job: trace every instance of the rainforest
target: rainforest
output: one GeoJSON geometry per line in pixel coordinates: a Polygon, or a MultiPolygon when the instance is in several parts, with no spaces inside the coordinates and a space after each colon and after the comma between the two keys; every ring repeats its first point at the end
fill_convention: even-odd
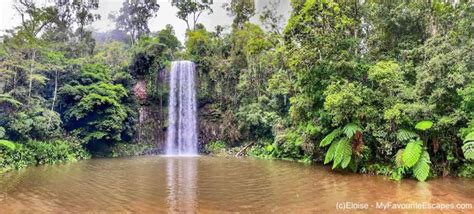
{"type": "MultiPolygon", "coordinates": [[[[434,197],[450,193],[450,199],[439,198],[430,202],[469,202],[471,210],[474,193],[474,4],[469,0],[395,1],[279,0],[173,0],[169,1],[143,0],[115,1],[119,9],[109,14],[98,11],[114,1],[84,0],[14,0],[1,6],[15,14],[18,25],[2,30],[0,41],[0,196],[0,211],[7,213],[26,212],[55,213],[64,211],[113,213],[186,212],[334,212],[342,199],[390,200],[390,194],[373,196],[369,193],[385,186],[394,191],[402,191],[395,198],[402,201],[411,194],[410,202],[423,202],[417,194],[433,193],[434,197]],[[70,198],[57,198],[36,188],[55,188],[53,184],[72,193],[88,190],[81,198],[85,200],[95,191],[110,187],[99,194],[100,200],[82,202],[91,205],[89,211],[70,198]],[[198,157],[183,157],[170,152],[170,148],[185,140],[192,146],[198,157]],[[347,195],[304,185],[318,181],[335,188],[360,192],[347,195]],[[171,7],[174,22],[156,30],[153,23],[166,21],[156,18],[167,11],[171,7]],[[20,192],[31,189],[48,203],[25,198],[20,192]],[[107,19],[114,27],[104,32],[90,26],[107,19]],[[151,186],[154,192],[163,192],[168,181],[168,201],[145,190],[151,186]],[[226,24],[209,24],[217,13],[229,20],[226,24]],[[335,199],[319,203],[311,200],[319,193],[335,199]],[[128,183],[122,187],[112,185],[135,179],[142,184],[128,183]],[[285,198],[285,193],[299,193],[298,199],[285,198]],[[96,184],[79,183],[93,177],[96,184]],[[124,170],[132,175],[124,175],[115,170],[124,170]],[[177,137],[170,140],[170,129],[177,137]],[[176,34],[179,25],[184,34],[176,34]],[[206,190],[215,192],[206,198],[206,190]],[[19,203],[26,200],[36,206],[19,203]],[[212,176],[213,172],[229,178],[212,176]],[[239,199],[239,185],[244,193],[239,199]],[[65,183],[67,175],[74,180],[65,183]]],[[[11,19],[2,14],[2,23],[11,19]]]]}

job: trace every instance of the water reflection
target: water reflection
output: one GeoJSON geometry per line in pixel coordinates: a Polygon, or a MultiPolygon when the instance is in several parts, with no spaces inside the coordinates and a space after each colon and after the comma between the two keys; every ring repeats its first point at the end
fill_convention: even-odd
{"type": "Polygon", "coordinates": [[[305,165],[298,163],[278,161],[208,157],[204,156],[192,157],[149,156],[145,157],[88,160],[68,165],[56,165],[41,167],[31,167],[22,171],[14,171],[0,175],[0,214],[7,213],[195,213],[241,212],[246,213],[333,213],[337,202],[357,202],[373,204],[377,202],[418,203],[472,203],[474,199],[474,181],[470,179],[439,178],[420,183],[413,179],[406,179],[400,182],[393,181],[385,177],[364,175],[333,171],[329,168],[316,165],[305,165]]]}
{"type": "Polygon", "coordinates": [[[179,212],[196,210],[197,202],[196,192],[197,188],[197,173],[198,157],[169,157],[166,159],[167,171],[167,179],[168,195],[167,200],[170,212],[179,212]]]}

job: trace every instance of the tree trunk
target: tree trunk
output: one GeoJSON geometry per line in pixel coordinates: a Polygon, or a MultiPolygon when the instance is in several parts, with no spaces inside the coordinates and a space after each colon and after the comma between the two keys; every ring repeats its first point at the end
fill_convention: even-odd
{"type": "Polygon", "coordinates": [[[55,102],[57,98],[58,81],[58,72],[56,69],[55,76],[55,83],[54,87],[53,98],[51,107],[51,111],[53,111],[54,110],[55,102]]]}
{"type": "Polygon", "coordinates": [[[255,144],[255,141],[254,141],[250,143],[240,150],[235,156],[235,157],[239,157],[239,156],[243,155],[243,154],[248,148],[254,144],[255,144]]]}
{"type": "Polygon", "coordinates": [[[17,75],[17,71],[15,70],[13,81],[13,86],[12,91],[16,89],[16,83],[17,79],[16,81],[17,77],[16,79],[17,75]]]}
{"type": "Polygon", "coordinates": [[[28,98],[32,97],[31,96],[32,87],[33,79],[33,64],[35,59],[36,51],[37,50],[33,50],[33,51],[30,62],[30,68],[29,77],[30,75],[29,81],[28,98]]]}

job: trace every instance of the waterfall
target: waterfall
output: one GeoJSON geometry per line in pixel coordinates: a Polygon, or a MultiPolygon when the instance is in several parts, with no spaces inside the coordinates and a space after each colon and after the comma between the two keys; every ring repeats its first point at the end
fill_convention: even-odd
{"type": "Polygon", "coordinates": [[[168,107],[168,126],[167,131],[166,154],[169,155],[197,155],[197,118],[196,114],[197,110],[195,82],[195,66],[193,62],[189,61],[176,61],[172,63],[170,78],[169,104],[168,107]]]}

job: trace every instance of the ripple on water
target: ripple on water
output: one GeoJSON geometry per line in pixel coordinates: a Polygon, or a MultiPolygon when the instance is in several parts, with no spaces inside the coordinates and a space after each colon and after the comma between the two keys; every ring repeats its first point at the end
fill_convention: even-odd
{"type": "Polygon", "coordinates": [[[336,202],[350,201],[374,203],[378,201],[405,202],[458,203],[474,201],[474,180],[443,178],[422,183],[411,180],[396,182],[380,176],[362,175],[330,171],[327,167],[290,162],[247,159],[222,158],[201,156],[183,157],[150,156],[127,158],[86,160],[71,164],[35,167],[1,175],[0,188],[0,213],[21,212],[49,213],[54,212],[154,212],[216,212],[220,211],[269,212],[327,212],[334,211],[336,202]]]}

